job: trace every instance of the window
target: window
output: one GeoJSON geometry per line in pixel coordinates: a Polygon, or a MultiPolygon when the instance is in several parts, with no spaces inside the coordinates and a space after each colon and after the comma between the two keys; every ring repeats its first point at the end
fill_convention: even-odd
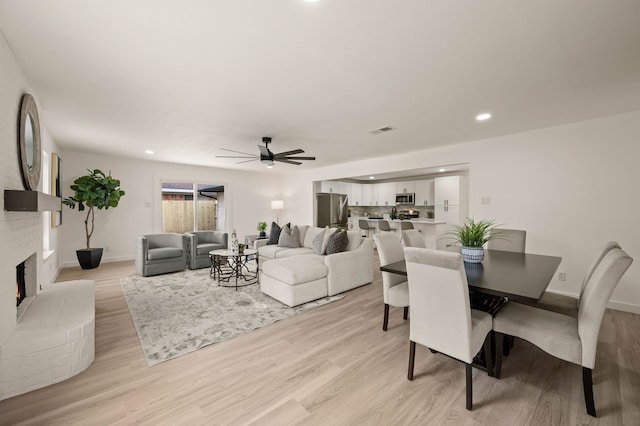
{"type": "Polygon", "coordinates": [[[170,182],[162,182],[162,232],[171,232],[182,233],[197,230],[217,230],[224,229],[224,186],[216,184],[180,183],[170,182]]]}

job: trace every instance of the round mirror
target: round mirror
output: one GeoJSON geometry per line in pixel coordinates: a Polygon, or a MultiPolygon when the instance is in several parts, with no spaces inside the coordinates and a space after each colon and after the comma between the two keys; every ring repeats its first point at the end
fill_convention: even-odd
{"type": "Polygon", "coordinates": [[[41,171],[41,146],[39,121],[37,109],[35,101],[31,95],[25,94],[22,100],[20,117],[19,138],[19,148],[21,168],[23,180],[26,189],[34,191],[38,189],[41,171]]]}

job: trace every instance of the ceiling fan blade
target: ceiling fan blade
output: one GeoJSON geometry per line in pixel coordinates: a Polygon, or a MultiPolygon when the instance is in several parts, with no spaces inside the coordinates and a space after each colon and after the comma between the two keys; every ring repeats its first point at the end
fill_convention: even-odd
{"type": "Polygon", "coordinates": [[[254,154],[248,153],[234,150],[223,148],[219,148],[222,150],[232,152],[248,155],[256,155],[254,154]]]}
{"type": "Polygon", "coordinates": [[[297,149],[295,150],[284,152],[274,154],[274,157],[286,157],[290,155],[301,154],[299,153],[304,153],[305,151],[301,149],[297,149]]]}
{"type": "Polygon", "coordinates": [[[222,156],[215,156],[215,158],[238,158],[242,159],[247,158],[257,159],[257,156],[253,155],[249,156],[228,156],[224,155],[222,156]]]}
{"type": "Polygon", "coordinates": [[[248,162],[257,161],[258,161],[258,158],[254,158],[252,159],[247,160],[243,161],[240,161],[235,164],[240,164],[248,162]]]}
{"type": "Polygon", "coordinates": [[[285,157],[286,159],[291,160],[314,160],[317,158],[315,157],[285,157]]]}
{"type": "Polygon", "coordinates": [[[276,161],[291,164],[297,165],[301,165],[302,163],[296,161],[288,160],[290,159],[279,158],[275,158],[272,160],[276,161]]]}

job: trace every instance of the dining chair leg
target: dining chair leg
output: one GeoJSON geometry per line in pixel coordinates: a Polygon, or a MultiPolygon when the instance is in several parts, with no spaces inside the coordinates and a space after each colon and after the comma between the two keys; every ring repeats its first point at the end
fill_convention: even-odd
{"type": "Polygon", "coordinates": [[[409,356],[408,373],[408,377],[407,375],[408,380],[412,381],[413,379],[414,368],[415,354],[416,343],[412,341],[410,341],[410,352],[409,356]]]}
{"type": "Polygon", "coordinates": [[[384,310],[383,327],[383,331],[387,331],[388,326],[389,310],[389,305],[385,303],[384,306],[384,310]]]}
{"type": "Polygon", "coordinates": [[[409,309],[409,307],[404,307],[404,310],[403,319],[406,320],[408,319],[409,309]]]}
{"type": "Polygon", "coordinates": [[[492,336],[491,332],[486,335],[484,344],[485,360],[486,363],[487,373],[490,377],[494,377],[493,362],[493,357],[494,359],[492,344],[492,336]]]}
{"type": "Polygon", "coordinates": [[[466,364],[466,409],[468,410],[472,410],[472,365],[470,364],[466,364]]]}
{"type": "Polygon", "coordinates": [[[495,332],[495,337],[496,347],[495,354],[494,377],[498,379],[500,378],[503,352],[504,340],[504,334],[495,332]]]}
{"type": "Polygon", "coordinates": [[[585,403],[588,414],[596,418],[596,411],[594,401],[593,389],[592,374],[592,369],[584,367],[582,368],[583,376],[583,387],[585,403]]]}

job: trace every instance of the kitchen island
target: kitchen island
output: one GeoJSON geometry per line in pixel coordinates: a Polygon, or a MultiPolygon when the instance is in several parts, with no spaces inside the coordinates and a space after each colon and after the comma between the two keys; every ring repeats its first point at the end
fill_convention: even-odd
{"type": "MultiPolygon", "coordinates": [[[[414,226],[421,234],[425,242],[425,247],[433,249],[444,249],[446,245],[445,235],[446,231],[446,222],[433,219],[407,219],[403,220],[396,219],[392,220],[388,220],[390,227],[400,233],[400,223],[405,222],[411,222],[414,226]]],[[[370,226],[375,227],[378,233],[378,222],[384,219],[365,217],[349,217],[349,229],[358,230],[359,228],[358,222],[360,219],[367,220],[370,226]]]]}

